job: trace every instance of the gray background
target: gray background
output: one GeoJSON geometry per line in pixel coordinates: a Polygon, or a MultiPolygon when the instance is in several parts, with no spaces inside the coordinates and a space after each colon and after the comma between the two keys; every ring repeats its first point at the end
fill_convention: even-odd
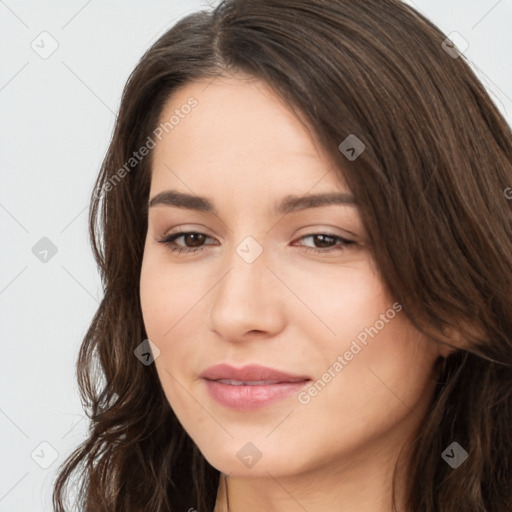
{"type": "MultiPolygon", "coordinates": [[[[88,199],[110,137],[123,86],[141,54],[181,16],[207,6],[206,0],[124,1],[75,0],[42,2],[0,1],[0,133],[1,157],[0,219],[3,247],[0,263],[0,334],[2,342],[0,401],[0,512],[51,511],[51,488],[57,466],[85,438],[86,426],[75,380],[75,364],[79,346],[101,298],[101,286],[90,249],[87,230],[88,199]],[[52,256],[51,249],[42,262],[47,237],[58,251],[52,256]],[[58,49],[46,59],[39,55],[53,47],[58,42],[58,49]]],[[[510,64],[512,0],[410,1],[447,34],[456,31],[470,44],[464,53],[510,124],[512,112],[512,73],[510,64]]]]}

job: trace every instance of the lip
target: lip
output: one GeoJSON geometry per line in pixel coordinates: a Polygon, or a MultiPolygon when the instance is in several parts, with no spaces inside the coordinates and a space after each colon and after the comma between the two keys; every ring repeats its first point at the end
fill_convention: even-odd
{"type": "Polygon", "coordinates": [[[312,379],[308,376],[302,375],[294,375],[271,368],[255,364],[247,365],[238,369],[227,364],[219,364],[210,367],[201,373],[200,377],[210,380],[228,379],[242,381],[258,381],[262,380],[269,381],[274,381],[277,383],[287,382],[289,383],[298,382],[312,379]]]}
{"type": "Polygon", "coordinates": [[[206,384],[210,396],[220,404],[231,409],[240,410],[248,410],[257,409],[269,405],[296,393],[307,383],[312,380],[309,376],[294,375],[274,369],[254,364],[248,365],[241,368],[235,368],[226,364],[220,364],[211,367],[200,374],[206,384]],[[239,381],[236,383],[225,381],[239,381]]]}

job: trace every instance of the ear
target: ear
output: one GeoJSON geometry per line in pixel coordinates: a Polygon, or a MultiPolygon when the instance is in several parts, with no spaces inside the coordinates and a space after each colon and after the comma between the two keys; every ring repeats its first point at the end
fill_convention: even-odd
{"type": "Polygon", "coordinates": [[[470,325],[467,323],[463,323],[461,328],[457,329],[453,327],[450,327],[443,329],[443,336],[446,342],[444,343],[438,343],[438,352],[442,357],[446,357],[457,350],[464,349],[468,342],[468,340],[477,339],[483,340],[485,337],[483,329],[479,328],[475,325],[470,325]]]}
{"type": "MultiPolygon", "coordinates": [[[[447,343],[438,343],[437,346],[437,351],[439,355],[440,356],[444,358],[448,357],[449,355],[459,349],[458,345],[454,346],[450,345],[447,343]]],[[[450,343],[452,343],[451,340],[450,343]]]]}

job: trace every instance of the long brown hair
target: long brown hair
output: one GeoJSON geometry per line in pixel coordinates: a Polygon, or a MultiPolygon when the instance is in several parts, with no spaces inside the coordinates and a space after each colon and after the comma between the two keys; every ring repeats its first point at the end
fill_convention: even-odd
{"type": "Polygon", "coordinates": [[[89,437],[64,461],[55,484],[53,502],[57,512],[65,511],[66,487],[77,472],[77,507],[89,511],[213,511],[219,477],[178,422],[163,393],[154,365],[144,366],[134,355],[134,349],[147,338],[140,309],[139,280],[147,223],[147,205],[151,175],[151,154],[133,163],[131,156],[154,136],[163,106],[176,88],[196,79],[212,79],[222,72],[241,71],[267,82],[319,139],[358,202],[378,270],[384,282],[415,327],[437,343],[449,343],[455,350],[439,361],[439,373],[431,405],[417,436],[410,468],[409,509],[415,512],[511,512],[512,502],[512,204],[506,192],[512,185],[512,135],[509,127],[462,55],[447,51],[444,34],[428,20],[398,0],[225,0],[214,9],[193,14],[179,21],[144,54],[125,86],[114,133],[91,197],[90,234],[105,293],[81,347],[76,367],[82,399],[91,421],[89,437]],[[455,441],[469,454],[466,460],[454,470],[441,455],[455,441]],[[349,159],[338,147],[350,134],[362,141],[366,149],[355,159],[349,159]]]}

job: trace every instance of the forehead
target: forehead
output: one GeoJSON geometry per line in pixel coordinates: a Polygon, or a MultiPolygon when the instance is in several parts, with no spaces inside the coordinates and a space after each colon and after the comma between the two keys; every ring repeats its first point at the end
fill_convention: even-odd
{"type": "Polygon", "coordinates": [[[289,188],[295,183],[294,191],[305,191],[316,185],[340,188],[341,179],[338,172],[333,172],[333,164],[329,156],[320,143],[283,101],[263,81],[241,75],[202,80],[185,84],[175,91],[164,106],[160,118],[160,125],[168,124],[168,133],[163,133],[154,150],[152,170],[152,188],[174,182],[183,176],[197,187],[207,183],[212,186],[220,185],[238,190],[263,184],[268,187],[289,188]],[[184,107],[192,101],[196,103],[193,109],[184,107]],[[169,122],[172,117],[172,129],[169,122]]]}

